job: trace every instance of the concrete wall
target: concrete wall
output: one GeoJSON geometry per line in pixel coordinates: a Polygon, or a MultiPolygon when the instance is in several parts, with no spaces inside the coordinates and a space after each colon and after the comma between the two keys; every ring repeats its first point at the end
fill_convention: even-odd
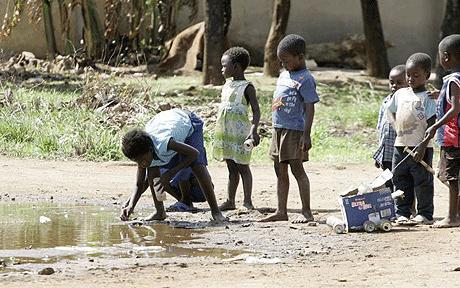
{"type": "MultiPolygon", "coordinates": [[[[387,51],[391,65],[396,65],[405,61],[409,55],[415,52],[424,52],[434,56],[438,41],[438,37],[445,4],[444,0],[385,0],[379,2],[381,16],[385,39],[395,46],[387,51]]],[[[310,43],[316,43],[334,41],[339,41],[348,35],[363,34],[360,0],[291,0],[291,11],[287,29],[287,33],[295,33],[301,35],[310,43]]],[[[260,61],[263,56],[263,49],[270,25],[272,9],[272,0],[232,0],[233,18],[229,33],[232,43],[242,44],[250,48],[254,60],[260,61]]]]}
{"type": "MultiPolygon", "coordinates": [[[[379,0],[381,17],[386,40],[392,43],[394,47],[388,50],[390,64],[394,65],[405,62],[408,56],[415,52],[423,52],[435,56],[439,32],[446,0],[379,0]]],[[[316,43],[334,41],[339,41],[348,35],[363,34],[360,0],[291,0],[291,12],[287,32],[300,34],[310,43],[316,43]]],[[[232,0],[232,21],[229,33],[230,42],[235,45],[243,45],[251,52],[253,63],[261,63],[263,58],[263,49],[270,25],[272,10],[272,0],[232,0]]],[[[46,56],[46,42],[42,24],[31,25],[24,18],[9,38],[0,42],[0,48],[7,52],[19,52],[25,50],[30,51],[41,57],[46,56]]],[[[178,28],[189,26],[189,10],[185,9],[181,12],[178,22],[178,28]]],[[[3,19],[4,12],[8,1],[0,0],[0,19],[3,19]]],[[[198,19],[194,22],[203,20],[203,0],[201,0],[198,19]]],[[[80,31],[74,31],[76,46],[81,35],[80,31]]],[[[97,0],[98,4],[102,15],[103,0],[97,0]]],[[[55,12],[56,17],[55,24],[59,23],[55,12]]]]}
{"type": "MultiPolygon", "coordinates": [[[[34,53],[37,57],[42,58],[47,57],[47,47],[46,38],[43,21],[36,23],[31,23],[29,20],[25,11],[21,17],[21,21],[13,28],[9,37],[0,40],[0,56],[8,57],[12,54],[27,51],[34,53]]],[[[81,15],[81,10],[78,5],[72,12],[70,16],[71,26],[74,29],[70,31],[70,37],[73,43],[73,46],[77,49],[81,47],[80,41],[83,39],[83,21],[81,15]]],[[[58,50],[62,52],[64,44],[60,36],[60,32],[61,27],[57,3],[57,1],[51,1],[52,5],[53,20],[53,24],[55,28],[56,45],[58,50]]],[[[0,21],[2,20],[7,11],[10,16],[13,11],[12,6],[7,4],[13,1],[5,0],[0,0],[0,21]]],[[[104,2],[99,0],[97,4],[102,17],[103,6],[104,2]]],[[[4,24],[0,22],[0,25],[4,24]]]]}

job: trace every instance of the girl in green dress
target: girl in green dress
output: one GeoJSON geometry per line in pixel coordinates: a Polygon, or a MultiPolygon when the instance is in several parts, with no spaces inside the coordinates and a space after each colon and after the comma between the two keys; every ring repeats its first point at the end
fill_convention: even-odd
{"type": "Polygon", "coordinates": [[[227,165],[229,173],[228,188],[227,186],[228,198],[220,207],[221,210],[232,210],[236,208],[235,203],[235,196],[239,181],[240,175],[243,183],[244,199],[244,207],[250,209],[254,209],[251,198],[252,190],[252,174],[249,166],[251,155],[251,148],[258,145],[260,140],[257,130],[260,117],[260,112],[255,89],[253,85],[245,79],[244,72],[248,66],[250,61],[250,57],[248,51],[241,47],[232,47],[224,53],[221,59],[222,67],[222,73],[227,80],[222,89],[221,102],[218,113],[214,138],[213,149],[213,157],[220,161],[225,161],[227,165]],[[250,105],[252,112],[252,121],[249,120],[248,111],[250,105]]]}

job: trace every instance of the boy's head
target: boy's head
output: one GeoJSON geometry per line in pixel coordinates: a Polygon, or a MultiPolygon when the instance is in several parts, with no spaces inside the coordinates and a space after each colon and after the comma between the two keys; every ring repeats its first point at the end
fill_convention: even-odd
{"type": "Polygon", "coordinates": [[[249,66],[250,61],[250,57],[249,53],[245,48],[241,47],[233,47],[225,51],[221,59],[222,69],[222,73],[225,78],[233,77],[237,71],[241,73],[249,66]]]}
{"type": "Polygon", "coordinates": [[[415,53],[408,58],[406,62],[406,80],[408,84],[412,89],[416,89],[424,86],[426,82],[430,77],[432,64],[430,56],[424,53],[415,53]]]}
{"type": "Polygon", "coordinates": [[[397,65],[390,70],[389,77],[389,87],[391,91],[391,93],[394,93],[401,88],[406,87],[407,87],[406,76],[406,69],[405,65],[397,65]]]}
{"type": "Polygon", "coordinates": [[[122,151],[125,156],[131,160],[137,163],[140,167],[145,168],[149,167],[151,162],[153,159],[153,143],[151,139],[148,134],[144,131],[140,129],[132,129],[123,136],[122,143],[122,151]]]}
{"type": "Polygon", "coordinates": [[[277,55],[283,67],[288,71],[297,71],[305,68],[305,52],[306,46],[305,39],[299,35],[293,34],[289,34],[282,39],[278,45],[277,51],[277,55]]]}
{"type": "Polygon", "coordinates": [[[438,49],[438,55],[440,63],[445,70],[450,70],[454,67],[460,66],[460,34],[454,34],[444,37],[439,44],[438,49]]]}

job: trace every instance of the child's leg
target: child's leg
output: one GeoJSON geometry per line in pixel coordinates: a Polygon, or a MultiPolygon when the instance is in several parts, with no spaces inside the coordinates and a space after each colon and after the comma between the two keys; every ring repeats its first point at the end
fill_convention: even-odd
{"type": "Polygon", "coordinates": [[[275,160],[274,165],[275,170],[277,177],[277,190],[278,206],[277,211],[273,214],[267,217],[260,220],[260,222],[283,221],[288,221],[287,209],[287,205],[289,186],[288,163],[281,163],[277,160],[275,160]]]}
{"type": "Polygon", "coordinates": [[[236,209],[235,204],[235,198],[236,192],[239,182],[239,176],[237,164],[232,160],[227,159],[226,162],[229,174],[228,184],[227,185],[227,189],[228,197],[226,201],[220,206],[219,207],[221,211],[232,210],[236,209]]]}
{"type": "MultiPolygon", "coordinates": [[[[397,169],[394,170],[393,182],[394,186],[394,190],[400,190],[404,192],[404,197],[400,197],[396,199],[396,213],[398,217],[403,216],[409,218],[411,214],[411,207],[414,200],[414,185],[412,177],[410,173],[411,161],[413,165],[420,165],[416,163],[411,159],[407,159],[399,165],[397,169]]],[[[393,164],[395,167],[405,157],[406,153],[403,152],[403,148],[399,147],[395,147],[394,151],[393,164]]]]}
{"type": "MultiPolygon", "coordinates": [[[[457,213],[457,217],[460,217],[460,193],[457,194],[459,194],[458,197],[458,201],[457,206],[458,208],[457,213]]],[[[460,184],[460,180],[458,180],[457,183],[457,191],[459,190],[460,184]]]]}
{"type": "MultiPolygon", "coordinates": [[[[391,171],[392,169],[392,162],[390,161],[383,161],[381,166],[382,170],[386,170],[387,169],[391,171]]],[[[385,185],[388,189],[389,187],[392,193],[393,191],[393,184],[390,178],[385,184],[385,185]]]]}
{"type": "Polygon", "coordinates": [[[301,211],[302,216],[292,222],[295,223],[306,223],[314,220],[310,207],[310,183],[307,175],[303,166],[302,160],[295,159],[297,160],[290,160],[289,162],[291,169],[291,171],[296,179],[298,185],[300,196],[302,203],[302,213],[301,211]]]}
{"type": "Polygon", "coordinates": [[[205,165],[199,164],[194,164],[192,167],[193,174],[194,174],[203,192],[210,207],[213,219],[219,222],[225,221],[226,219],[222,214],[219,209],[216,200],[213,187],[212,181],[208,171],[205,165]]]}
{"type": "Polygon", "coordinates": [[[191,188],[192,190],[191,184],[189,180],[181,180],[179,183],[179,189],[173,189],[174,191],[178,191],[180,195],[180,199],[178,201],[182,202],[181,203],[185,204],[190,207],[193,207],[192,199],[192,195],[191,188]]]}
{"type": "Polygon", "coordinates": [[[453,181],[449,181],[449,208],[447,217],[441,220],[434,223],[433,227],[438,228],[445,228],[456,227],[460,226],[460,221],[458,215],[459,203],[458,198],[459,200],[459,181],[455,180],[453,181]]]}
{"type": "Polygon", "coordinates": [[[459,208],[459,181],[455,180],[453,181],[449,181],[449,208],[447,217],[441,220],[434,223],[433,228],[445,228],[456,227],[460,226],[460,222],[458,214],[459,208]]]}
{"type": "Polygon", "coordinates": [[[250,210],[254,209],[254,207],[252,203],[252,192],[253,180],[251,171],[249,165],[237,164],[239,174],[240,174],[242,179],[243,185],[244,198],[244,202],[243,206],[250,210]]]}
{"type": "MultiPolygon", "coordinates": [[[[434,192],[433,179],[433,175],[424,168],[420,163],[416,163],[411,159],[409,160],[412,165],[411,172],[414,182],[414,190],[416,199],[417,211],[417,215],[421,215],[429,220],[433,220],[433,213],[434,209],[433,202],[434,192]]],[[[428,165],[432,166],[433,148],[427,148],[423,159],[428,165]]]]}
{"type": "Polygon", "coordinates": [[[184,199],[184,195],[181,193],[180,188],[178,189],[175,188],[169,185],[170,186],[164,187],[165,191],[173,197],[178,201],[182,201],[184,199]]]}

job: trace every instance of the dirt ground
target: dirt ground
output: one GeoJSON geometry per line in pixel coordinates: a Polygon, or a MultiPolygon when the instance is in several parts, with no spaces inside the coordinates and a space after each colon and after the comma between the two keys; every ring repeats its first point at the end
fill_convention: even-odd
{"type": "MultiPolygon", "coordinates": [[[[199,241],[187,245],[193,248],[220,248],[240,251],[245,254],[232,258],[190,257],[123,259],[96,259],[93,264],[83,260],[75,260],[57,268],[57,273],[46,277],[34,274],[12,273],[0,274],[0,287],[248,287],[457,287],[460,279],[460,249],[458,244],[460,239],[460,229],[435,230],[427,226],[409,227],[396,227],[390,233],[351,233],[337,236],[322,222],[330,214],[339,215],[337,196],[347,188],[372,179],[380,173],[370,164],[337,164],[307,163],[305,166],[311,181],[312,207],[319,225],[311,226],[286,222],[272,223],[260,223],[254,222],[263,217],[265,212],[276,206],[275,176],[271,166],[253,166],[254,184],[253,200],[256,207],[261,209],[248,213],[241,210],[227,213],[231,221],[225,225],[217,226],[209,225],[199,241]]],[[[111,206],[120,204],[130,193],[136,171],[135,167],[126,163],[100,163],[65,161],[18,160],[0,157],[0,201],[9,202],[52,201],[59,203],[82,203],[111,206]]],[[[213,179],[219,204],[224,202],[227,172],[224,166],[213,165],[209,168],[213,179]]],[[[447,189],[436,181],[435,186],[435,215],[440,218],[447,210],[447,189]]],[[[210,220],[210,212],[205,211],[194,214],[170,213],[169,220],[200,222],[210,220]]],[[[291,220],[299,212],[300,204],[296,182],[292,178],[289,202],[291,220]]],[[[151,207],[152,200],[145,195],[141,200],[142,207],[151,207]]],[[[242,191],[237,194],[238,205],[242,204],[242,191]]],[[[173,201],[168,198],[166,206],[173,201]]]]}

